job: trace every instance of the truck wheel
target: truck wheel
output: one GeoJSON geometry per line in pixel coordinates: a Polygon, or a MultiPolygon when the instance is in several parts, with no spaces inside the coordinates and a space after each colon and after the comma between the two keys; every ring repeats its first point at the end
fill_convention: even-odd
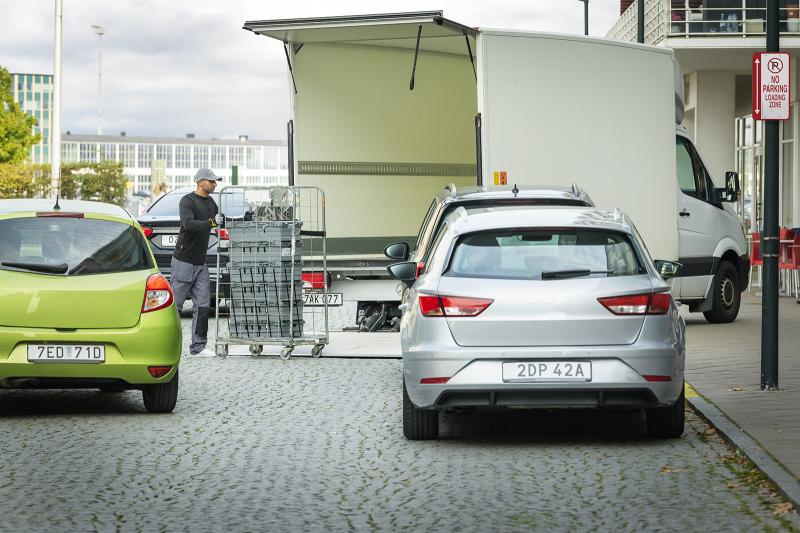
{"type": "Polygon", "coordinates": [[[648,408],[646,414],[647,428],[647,432],[650,437],[659,438],[678,438],[684,433],[685,413],[685,388],[682,388],[680,396],[673,405],[664,407],[648,408]]]}
{"type": "Polygon", "coordinates": [[[733,264],[727,261],[722,261],[712,283],[712,309],[703,313],[707,321],[711,323],[729,323],[734,321],[738,315],[740,306],[741,292],[738,286],[738,272],[733,264]]]}
{"type": "Polygon", "coordinates": [[[153,413],[171,413],[175,408],[178,394],[179,380],[178,369],[171,381],[167,383],[148,385],[144,386],[142,390],[144,405],[148,412],[153,413]]]}
{"type": "Polygon", "coordinates": [[[404,382],[403,384],[403,432],[405,437],[410,440],[430,440],[438,438],[439,428],[439,415],[438,411],[421,409],[415,406],[411,401],[409,397],[404,382]]]}

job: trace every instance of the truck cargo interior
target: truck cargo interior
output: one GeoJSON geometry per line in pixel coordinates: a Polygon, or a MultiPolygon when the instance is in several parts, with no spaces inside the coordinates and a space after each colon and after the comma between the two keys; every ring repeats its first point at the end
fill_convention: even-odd
{"type": "Polygon", "coordinates": [[[266,27],[250,21],[244,28],[285,42],[294,86],[290,91],[295,134],[296,184],[323,188],[328,206],[354,206],[345,216],[335,216],[328,210],[328,254],[378,257],[388,242],[414,239],[430,201],[449,182],[459,186],[476,185],[476,139],[477,91],[474,31],[441,18],[434,14],[409,14],[409,19],[377,24],[370,17],[300,21],[269,21],[266,27]],[[375,190],[381,191],[382,201],[376,202],[375,190]]]}

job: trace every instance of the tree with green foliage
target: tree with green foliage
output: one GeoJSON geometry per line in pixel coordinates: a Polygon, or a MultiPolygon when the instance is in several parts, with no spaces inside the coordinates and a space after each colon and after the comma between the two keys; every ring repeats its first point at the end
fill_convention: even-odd
{"type": "Polygon", "coordinates": [[[31,147],[39,142],[41,135],[32,133],[32,129],[36,124],[36,119],[21,110],[18,103],[13,99],[12,86],[12,75],[0,65],[0,163],[18,163],[28,159],[31,147]]]}

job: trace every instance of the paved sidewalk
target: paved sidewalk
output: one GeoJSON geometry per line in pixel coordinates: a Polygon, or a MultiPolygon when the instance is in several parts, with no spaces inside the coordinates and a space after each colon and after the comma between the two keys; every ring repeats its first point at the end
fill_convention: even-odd
{"type": "Polygon", "coordinates": [[[793,298],[780,298],[779,317],[779,381],[780,391],[764,392],[760,388],[761,298],[745,292],[738,320],[731,324],[708,324],[700,313],[691,314],[686,307],[682,307],[687,325],[687,356],[686,379],[701,395],[714,404],[729,418],[756,441],[794,476],[800,480],[800,307],[793,298]]]}

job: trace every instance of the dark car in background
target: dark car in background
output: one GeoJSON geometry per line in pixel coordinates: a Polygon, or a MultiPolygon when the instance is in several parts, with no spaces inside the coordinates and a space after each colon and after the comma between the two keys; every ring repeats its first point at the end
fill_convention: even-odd
{"type": "MultiPolygon", "coordinates": [[[[138,220],[148,240],[160,271],[166,278],[170,279],[171,261],[177,240],[180,228],[179,203],[182,197],[194,191],[194,188],[181,188],[169,192],[158,198],[138,220]]],[[[225,246],[227,235],[225,229],[212,229],[207,254],[207,263],[209,267],[211,281],[212,307],[216,306],[216,298],[213,297],[216,293],[217,263],[217,249],[221,237],[221,245],[225,246]]],[[[223,206],[227,218],[243,217],[244,203],[240,197],[244,194],[240,188],[224,192],[216,192],[211,195],[219,207],[221,194],[225,194],[223,206]]],[[[223,255],[220,259],[222,266],[226,262],[227,258],[223,255]]],[[[220,294],[221,300],[228,297],[224,294],[220,294]]],[[[227,287],[228,283],[223,283],[222,287],[227,287]]]]}

